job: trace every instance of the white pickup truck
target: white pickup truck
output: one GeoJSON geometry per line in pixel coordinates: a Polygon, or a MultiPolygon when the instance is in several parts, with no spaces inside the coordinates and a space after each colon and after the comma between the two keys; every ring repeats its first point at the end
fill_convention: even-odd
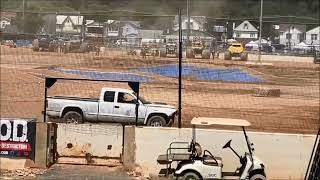
{"type": "MultiPolygon", "coordinates": [[[[64,122],[71,123],[82,123],[85,121],[98,122],[113,122],[127,124],[135,124],[136,120],[136,104],[137,100],[136,93],[130,90],[117,88],[102,88],[99,99],[71,97],[57,96],[47,98],[47,109],[46,113],[48,117],[55,118],[63,118],[64,122]]],[[[173,123],[177,110],[172,106],[161,103],[153,103],[146,101],[143,97],[139,96],[138,124],[152,126],[169,126],[173,123]]]]}

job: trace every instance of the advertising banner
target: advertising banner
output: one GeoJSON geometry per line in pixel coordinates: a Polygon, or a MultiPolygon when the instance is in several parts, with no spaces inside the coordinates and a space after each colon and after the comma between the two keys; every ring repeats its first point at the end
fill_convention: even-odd
{"type": "Polygon", "coordinates": [[[0,156],[11,157],[23,157],[28,158],[34,160],[35,154],[35,148],[36,126],[36,122],[35,120],[25,119],[0,119],[0,156]]]}

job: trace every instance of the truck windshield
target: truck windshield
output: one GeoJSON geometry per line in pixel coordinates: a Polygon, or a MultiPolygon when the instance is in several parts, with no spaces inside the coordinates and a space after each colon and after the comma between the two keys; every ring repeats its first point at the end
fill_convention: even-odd
{"type": "MultiPolygon", "coordinates": [[[[139,100],[144,104],[151,104],[151,102],[146,100],[143,96],[139,95],[139,100]]],[[[132,93],[136,96],[138,95],[134,92],[132,93]]]]}

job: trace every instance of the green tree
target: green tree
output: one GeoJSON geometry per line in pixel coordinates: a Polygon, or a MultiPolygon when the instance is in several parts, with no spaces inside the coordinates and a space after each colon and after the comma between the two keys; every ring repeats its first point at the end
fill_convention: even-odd
{"type": "MultiPolygon", "coordinates": [[[[42,18],[42,14],[34,13],[29,13],[27,11],[23,17],[23,13],[18,13],[16,19],[13,20],[13,24],[15,24],[21,32],[26,33],[36,33],[40,30],[44,23],[44,21],[42,18]]],[[[31,11],[35,11],[36,8],[32,8],[33,10],[31,11]]]]}

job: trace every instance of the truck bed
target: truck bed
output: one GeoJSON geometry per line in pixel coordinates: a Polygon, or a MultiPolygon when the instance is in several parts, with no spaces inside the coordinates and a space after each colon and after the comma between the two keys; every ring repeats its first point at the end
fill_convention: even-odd
{"type": "Polygon", "coordinates": [[[57,99],[71,100],[80,101],[88,101],[97,102],[100,100],[97,98],[84,98],[78,97],[62,96],[51,96],[46,98],[57,99]]]}

